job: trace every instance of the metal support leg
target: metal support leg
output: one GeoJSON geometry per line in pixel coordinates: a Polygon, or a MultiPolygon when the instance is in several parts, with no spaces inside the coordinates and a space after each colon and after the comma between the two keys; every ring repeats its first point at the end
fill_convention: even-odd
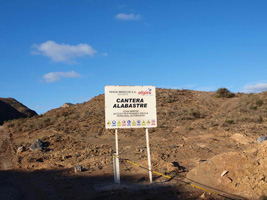
{"type": "Polygon", "coordinates": [[[152,182],[152,178],[151,163],[150,152],[149,139],[149,135],[147,127],[146,129],[146,137],[147,149],[148,163],[149,176],[149,180],[151,184],[152,182]]]}

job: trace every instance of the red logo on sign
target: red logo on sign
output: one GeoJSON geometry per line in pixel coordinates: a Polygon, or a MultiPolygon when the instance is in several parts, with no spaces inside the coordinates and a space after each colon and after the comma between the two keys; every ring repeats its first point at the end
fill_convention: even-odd
{"type": "Polygon", "coordinates": [[[151,95],[152,93],[148,91],[139,91],[138,94],[143,95],[141,96],[147,95],[151,95]]]}
{"type": "Polygon", "coordinates": [[[151,95],[152,94],[152,90],[153,89],[149,88],[145,91],[139,91],[138,94],[143,96],[146,95],[151,95]]]}

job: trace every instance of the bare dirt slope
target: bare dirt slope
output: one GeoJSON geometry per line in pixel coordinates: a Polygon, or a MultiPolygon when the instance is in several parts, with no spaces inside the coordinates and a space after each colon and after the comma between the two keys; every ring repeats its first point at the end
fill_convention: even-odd
{"type": "Polygon", "coordinates": [[[254,198],[256,199],[267,195],[267,186],[266,182],[267,172],[267,142],[263,142],[256,148],[250,149],[243,152],[233,152],[223,153],[213,157],[207,162],[205,162],[193,169],[187,174],[187,178],[197,181],[210,186],[215,187],[222,190],[238,194],[250,198],[254,198]],[[224,171],[226,174],[221,176],[224,171]]]}
{"type": "MultiPolygon", "coordinates": [[[[131,189],[119,190],[112,191],[106,190],[102,192],[101,188],[105,188],[113,182],[113,174],[112,153],[114,153],[114,131],[104,129],[104,95],[100,95],[87,102],[66,107],[52,110],[42,115],[26,119],[18,119],[4,124],[9,137],[8,139],[12,154],[13,173],[18,177],[29,176],[33,185],[37,173],[40,181],[40,185],[44,185],[43,197],[48,194],[64,199],[82,199],[91,195],[91,199],[105,198],[110,199],[129,199],[132,195],[134,199],[197,199],[203,194],[202,190],[195,189],[189,185],[190,180],[185,177],[189,173],[189,178],[207,186],[213,185],[214,179],[211,175],[206,178],[200,178],[212,171],[212,166],[216,167],[221,166],[215,174],[220,176],[220,170],[225,168],[224,159],[215,159],[227,156],[229,174],[235,167],[235,156],[243,155],[243,150],[251,158],[258,159],[258,155],[249,150],[260,147],[256,141],[259,136],[266,135],[267,117],[267,93],[253,94],[237,94],[232,98],[217,98],[213,92],[204,92],[185,90],[179,90],[157,89],[157,100],[158,128],[150,129],[151,158],[153,170],[174,177],[170,180],[154,173],[154,180],[157,188],[144,188],[144,184],[147,183],[147,170],[133,165],[122,159],[128,159],[144,167],[147,166],[145,131],[141,129],[119,130],[119,145],[121,161],[121,171],[122,183],[131,184],[131,189]],[[46,149],[43,151],[31,152],[28,148],[37,137],[45,142],[46,149]],[[73,165],[81,164],[85,170],[77,175],[73,171],[73,165]],[[16,153],[18,146],[23,146],[28,149],[20,154],[16,153]],[[209,165],[211,159],[215,165],[209,165]],[[194,176],[196,171],[199,176],[194,176]]],[[[216,188],[228,193],[233,198],[243,197],[248,199],[257,198],[265,194],[263,189],[266,184],[266,174],[260,177],[261,183],[254,184],[250,193],[243,192],[247,181],[240,178],[245,175],[240,172],[230,177],[232,181],[216,183],[216,188]]],[[[204,194],[206,199],[224,199],[220,196],[204,194]]],[[[258,166],[247,163],[249,170],[259,170],[258,166]]],[[[42,187],[36,186],[36,191],[42,191],[42,187]]],[[[264,166],[265,159],[259,165],[264,166]]],[[[244,163],[250,160],[243,159],[244,163]]],[[[262,152],[261,157],[266,155],[262,152]]],[[[243,172],[246,173],[246,166],[243,172]]],[[[6,174],[8,178],[11,174],[6,174]]]]}

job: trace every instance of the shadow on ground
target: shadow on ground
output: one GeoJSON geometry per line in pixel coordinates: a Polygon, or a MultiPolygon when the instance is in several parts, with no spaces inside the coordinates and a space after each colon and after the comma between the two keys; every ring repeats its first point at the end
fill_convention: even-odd
{"type": "Polygon", "coordinates": [[[202,193],[190,192],[183,191],[177,187],[174,187],[167,183],[163,183],[147,184],[147,180],[141,182],[137,180],[138,174],[133,177],[121,177],[121,186],[115,185],[114,186],[113,175],[92,176],[91,174],[89,177],[87,172],[82,172],[78,174],[74,174],[69,168],[64,170],[41,170],[29,172],[21,171],[0,171],[0,199],[11,200],[34,200],[38,199],[43,200],[71,200],[78,199],[76,200],[104,199],[111,200],[124,199],[131,200],[138,199],[143,200],[166,199],[170,200],[175,199],[197,199],[202,193]]]}

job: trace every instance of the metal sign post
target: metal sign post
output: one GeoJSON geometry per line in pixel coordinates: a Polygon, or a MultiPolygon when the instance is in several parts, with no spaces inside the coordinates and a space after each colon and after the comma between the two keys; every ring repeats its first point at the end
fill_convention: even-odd
{"type": "Polygon", "coordinates": [[[114,177],[115,183],[120,184],[120,172],[119,163],[119,159],[118,144],[118,131],[119,130],[115,129],[115,139],[116,153],[115,157],[114,172],[114,177]]]}
{"type": "Polygon", "coordinates": [[[146,128],[146,137],[147,149],[148,163],[149,178],[150,183],[152,183],[152,176],[151,165],[150,150],[149,141],[149,137],[148,128],[146,128]]]}

